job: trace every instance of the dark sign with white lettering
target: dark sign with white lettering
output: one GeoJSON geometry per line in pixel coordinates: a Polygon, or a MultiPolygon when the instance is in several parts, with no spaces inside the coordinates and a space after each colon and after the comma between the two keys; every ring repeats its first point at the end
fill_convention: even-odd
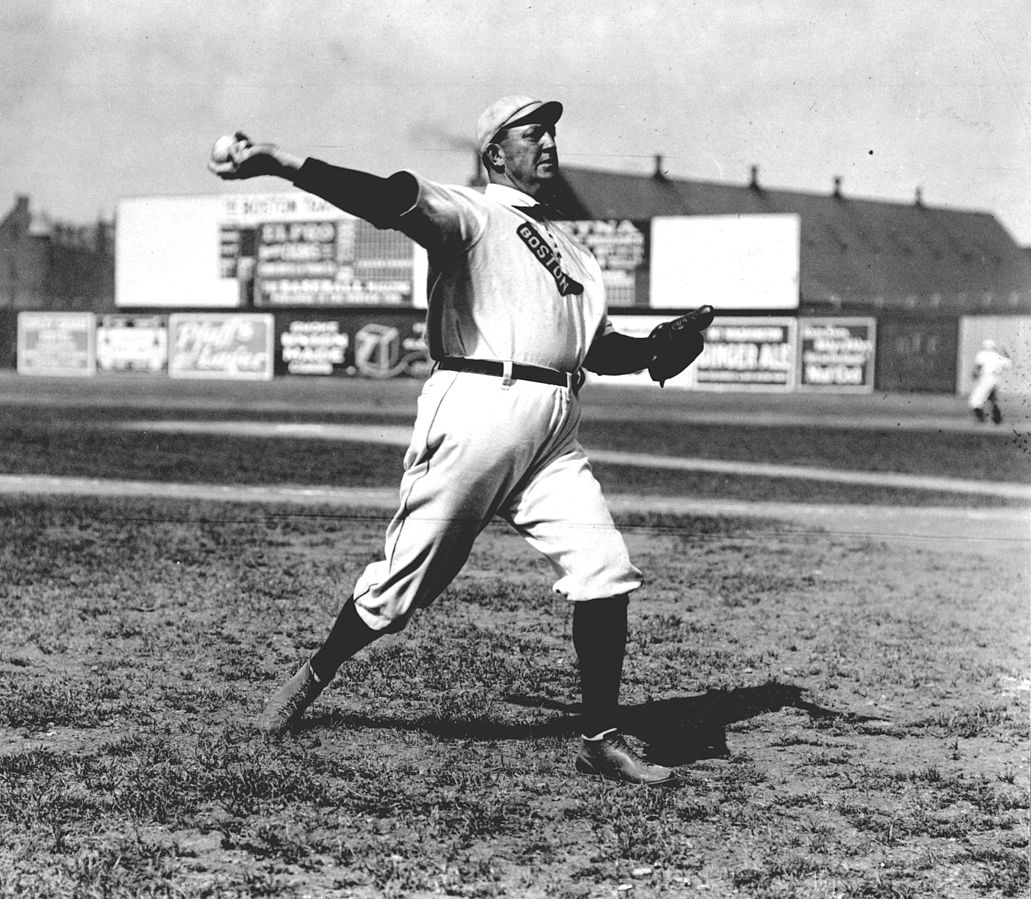
{"type": "Polygon", "coordinates": [[[720,318],[705,332],[705,348],[694,366],[697,387],[702,389],[789,390],[793,385],[795,364],[794,359],[794,320],[783,318],[720,318]]]}
{"type": "Polygon", "coordinates": [[[648,305],[648,243],[649,223],[626,220],[576,220],[558,223],[573,238],[592,253],[600,266],[609,307],[648,305]]]}
{"type": "Polygon", "coordinates": [[[799,385],[801,389],[835,392],[872,392],[874,384],[875,322],[871,319],[828,319],[804,319],[799,322],[799,385]]]}
{"type": "Polygon", "coordinates": [[[524,222],[517,227],[516,232],[545,269],[552,275],[559,291],[563,296],[583,294],[583,285],[570,276],[562,269],[560,260],[549,243],[536,230],[532,225],[524,222]]]}
{"type": "Polygon", "coordinates": [[[287,374],[317,376],[342,375],[347,374],[350,337],[338,319],[296,319],[286,322],[284,328],[277,335],[282,372],[287,374]]]}
{"type": "Polygon", "coordinates": [[[256,228],[253,266],[248,270],[243,253],[235,259],[235,269],[231,258],[234,244],[224,229],[222,237],[222,276],[253,277],[253,304],[261,307],[296,306],[411,305],[413,289],[413,245],[407,237],[396,232],[378,230],[366,222],[351,218],[339,218],[333,221],[297,221],[265,222],[256,228]]]}
{"type": "Polygon", "coordinates": [[[426,377],[432,366],[425,341],[425,320],[418,313],[354,310],[340,313],[299,311],[276,313],[276,374],[323,377],[358,376],[379,379],[407,376],[426,377]]]}

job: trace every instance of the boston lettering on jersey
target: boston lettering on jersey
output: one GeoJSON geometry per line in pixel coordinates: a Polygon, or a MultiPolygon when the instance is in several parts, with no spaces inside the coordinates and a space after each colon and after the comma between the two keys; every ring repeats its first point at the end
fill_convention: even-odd
{"type": "Polygon", "coordinates": [[[559,260],[549,244],[529,223],[523,222],[517,228],[517,233],[538,260],[553,277],[562,296],[583,294],[584,286],[563,271],[559,260]]]}

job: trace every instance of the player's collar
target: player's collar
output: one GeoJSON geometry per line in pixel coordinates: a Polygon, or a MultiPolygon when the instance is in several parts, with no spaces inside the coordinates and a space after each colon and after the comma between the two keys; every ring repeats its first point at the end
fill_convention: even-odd
{"type": "Polygon", "coordinates": [[[524,208],[539,205],[536,199],[522,191],[508,185],[493,182],[487,184],[483,194],[507,206],[524,208]]]}
{"type": "Polygon", "coordinates": [[[521,212],[538,221],[561,221],[564,217],[558,210],[513,187],[497,183],[488,183],[485,188],[485,195],[521,212]]]}

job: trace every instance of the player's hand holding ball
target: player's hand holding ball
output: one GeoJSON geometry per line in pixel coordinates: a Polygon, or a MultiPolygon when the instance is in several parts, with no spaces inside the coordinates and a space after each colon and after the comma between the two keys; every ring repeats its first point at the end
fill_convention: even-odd
{"type": "Polygon", "coordinates": [[[283,175],[286,165],[277,146],[269,143],[253,144],[243,131],[236,132],[219,137],[212,146],[208,166],[209,170],[224,180],[236,180],[265,175],[283,175]]]}
{"type": "Polygon", "coordinates": [[[248,138],[241,132],[237,132],[230,134],[226,134],[219,137],[214,143],[211,150],[211,161],[215,164],[222,164],[230,161],[232,151],[235,145],[240,144],[244,146],[250,143],[248,138]]]}

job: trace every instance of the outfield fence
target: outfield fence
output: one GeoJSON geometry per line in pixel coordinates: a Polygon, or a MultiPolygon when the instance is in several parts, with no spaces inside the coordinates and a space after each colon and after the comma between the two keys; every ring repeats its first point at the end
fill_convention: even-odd
{"type": "MultiPolygon", "coordinates": [[[[185,312],[171,309],[121,311],[114,313],[0,310],[0,368],[35,376],[111,376],[148,374],[158,377],[204,379],[267,380],[278,377],[363,377],[367,378],[424,377],[433,369],[424,338],[425,310],[369,307],[342,311],[282,310],[259,312],[234,309],[185,312]]],[[[986,315],[947,317],[914,312],[890,312],[875,316],[832,314],[815,316],[720,315],[707,333],[706,348],[697,362],[667,386],[685,390],[835,393],[914,392],[964,394],[970,390],[974,355],[985,338],[993,338],[1015,362],[1001,384],[1004,393],[1031,393],[1031,315],[986,315]]],[[[659,313],[615,309],[611,317],[617,330],[642,336],[677,310],[659,313]]],[[[649,380],[646,372],[620,381],[649,380]]]]}

